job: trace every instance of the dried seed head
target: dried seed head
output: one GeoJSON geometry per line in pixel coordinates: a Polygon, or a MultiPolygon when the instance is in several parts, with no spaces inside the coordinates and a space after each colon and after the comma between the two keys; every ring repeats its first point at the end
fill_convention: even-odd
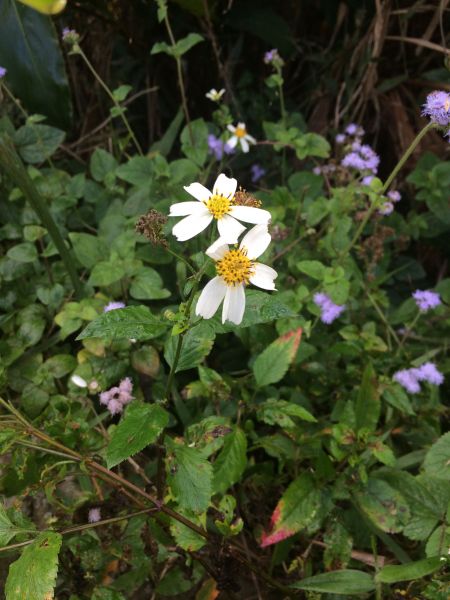
{"type": "Polygon", "coordinates": [[[153,209],[151,209],[147,214],[140,217],[136,224],[136,231],[148,238],[153,245],[160,245],[164,247],[168,246],[167,242],[162,231],[163,227],[167,221],[167,217],[161,213],[153,209]]]}
{"type": "Polygon", "coordinates": [[[257,208],[261,206],[261,201],[257,199],[253,196],[245,191],[245,190],[241,188],[235,193],[234,200],[234,204],[241,206],[248,206],[257,208]]]}

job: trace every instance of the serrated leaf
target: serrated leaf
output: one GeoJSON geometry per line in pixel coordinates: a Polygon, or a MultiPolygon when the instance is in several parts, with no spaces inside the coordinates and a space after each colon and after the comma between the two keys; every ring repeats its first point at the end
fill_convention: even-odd
{"type": "Polygon", "coordinates": [[[325,158],[328,157],[331,149],[330,145],[324,137],[314,133],[306,133],[294,140],[294,145],[297,157],[301,160],[309,156],[313,156],[325,158]]]}
{"type": "Polygon", "coordinates": [[[425,472],[429,475],[442,479],[450,480],[450,432],[447,432],[432,445],[425,458],[424,465],[425,472]]]}
{"type": "Polygon", "coordinates": [[[290,417],[295,417],[310,422],[316,422],[315,417],[305,409],[297,404],[281,400],[270,399],[258,407],[257,412],[258,419],[270,425],[278,425],[281,427],[289,429],[297,426],[296,422],[290,417]]]}
{"type": "Polygon", "coordinates": [[[314,518],[320,506],[320,492],[315,486],[313,479],[308,474],[304,473],[291,483],[276,506],[271,518],[271,525],[270,530],[262,535],[261,540],[261,547],[265,547],[283,540],[293,535],[307,526],[314,518]]]}
{"type": "Polygon", "coordinates": [[[210,503],[212,492],[212,483],[213,473],[212,466],[198,449],[179,444],[167,437],[165,441],[168,453],[166,461],[167,471],[167,482],[170,487],[173,496],[182,509],[198,513],[202,513],[206,511],[210,503]]]}
{"type": "Polygon", "coordinates": [[[353,570],[349,569],[329,572],[306,578],[297,583],[291,584],[290,587],[307,591],[311,591],[323,593],[350,595],[357,595],[373,591],[375,587],[374,581],[370,575],[362,571],[353,570]]]}
{"type": "MultiPolygon", "coordinates": [[[[210,352],[214,344],[214,340],[203,337],[202,338],[194,328],[185,335],[182,342],[181,351],[175,373],[197,367],[210,352]]],[[[179,336],[171,336],[168,340],[165,346],[164,357],[170,367],[173,367],[179,336]]]]}
{"type": "Polygon", "coordinates": [[[416,580],[431,574],[440,568],[442,564],[439,557],[434,557],[399,565],[388,565],[384,567],[376,574],[375,579],[377,582],[384,583],[394,583],[402,581],[416,580]]]}
{"type": "Polygon", "coordinates": [[[104,313],[90,323],[81,333],[76,339],[79,340],[94,337],[99,337],[104,339],[125,338],[133,338],[137,340],[147,340],[161,335],[167,327],[166,323],[162,322],[159,318],[153,315],[147,307],[143,306],[134,306],[121,309],[116,309],[104,313]]]}
{"type": "Polygon", "coordinates": [[[324,279],[326,268],[322,263],[316,260],[303,260],[296,264],[297,268],[303,273],[316,280],[321,281],[324,279]]]}
{"type": "Polygon", "coordinates": [[[107,448],[106,458],[108,470],[124,460],[143,450],[148,445],[154,443],[167,425],[169,421],[169,414],[161,406],[154,404],[143,404],[135,402],[129,405],[124,415],[118,425],[114,430],[107,448]]]}
{"type": "Polygon", "coordinates": [[[270,344],[255,360],[253,366],[253,372],[258,386],[263,387],[278,382],[283,378],[294,359],[301,339],[302,329],[299,328],[282,336],[270,344]]]}
{"type": "Polygon", "coordinates": [[[222,449],[214,463],[214,476],[213,487],[214,493],[224,494],[234,483],[238,482],[245,469],[247,462],[246,452],[247,448],[247,439],[245,434],[241,429],[237,428],[225,438],[224,444],[222,449]]]}
{"type": "Polygon", "coordinates": [[[9,518],[4,507],[0,504],[0,546],[6,546],[12,538],[16,535],[17,531],[16,527],[14,525],[9,518]]]}
{"type": "MultiPolygon", "coordinates": [[[[97,148],[92,155],[90,161],[90,170],[93,178],[99,182],[103,182],[108,174],[114,172],[118,165],[115,157],[108,152],[100,148],[97,148]]],[[[122,86],[127,88],[130,86],[122,86]]]]}
{"type": "Polygon", "coordinates": [[[121,179],[131,184],[139,186],[150,185],[153,177],[153,166],[152,162],[149,158],[136,156],[131,158],[127,163],[119,166],[116,170],[116,175],[121,179]]]}
{"type": "MultiPolygon", "coordinates": [[[[203,547],[206,543],[205,538],[182,523],[174,519],[171,519],[170,528],[171,533],[175,539],[177,545],[187,551],[196,551],[203,547]]],[[[202,517],[191,512],[185,511],[183,512],[179,511],[182,515],[201,528],[204,524],[202,517]]]]}
{"type": "Polygon", "coordinates": [[[389,533],[401,532],[409,520],[410,516],[409,506],[402,495],[383,480],[375,478],[369,478],[366,488],[354,492],[354,496],[361,510],[378,528],[389,533]]]}
{"type": "Polygon", "coordinates": [[[356,424],[357,430],[366,429],[373,431],[375,430],[380,414],[381,407],[380,402],[376,375],[372,366],[369,362],[364,371],[361,385],[358,394],[355,408],[356,424]]]}
{"type": "Polygon", "coordinates": [[[44,532],[37,537],[32,544],[24,549],[20,558],[11,565],[5,587],[6,595],[6,600],[48,600],[54,597],[54,593],[58,564],[58,555],[62,541],[62,536],[55,532],[44,532]]]}

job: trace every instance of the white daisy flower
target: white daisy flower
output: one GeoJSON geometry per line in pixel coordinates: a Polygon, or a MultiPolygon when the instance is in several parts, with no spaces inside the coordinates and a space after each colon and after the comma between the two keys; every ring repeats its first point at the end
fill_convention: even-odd
{"type": "Polygon", "coordinates": [[[207,283],[200,295],[195,310],[196,315],[208,319],[214,316],[223,300],[222,323],[227,320],[237,325],[241,323],[245,309],[245,287],[250,283],[267,290],[275,290],[274,280],[277,276],[277,272],[269,266],[254,261],[266,250],[272,238],[267,229],[267,225],[256,225],[245,235],[240,244],[239,248],[231,249],[219,239],[207,249],[206,254],[215,260],[217,276],[207,283]]]}
{"type": "Polygon", "coordinates": [[[205,94],[206,97],[211,100],[215,102],[219,102],[225,92],[225,89],[223,88],[218,91],[214,88],[213,87],[210,91],[205,94]]]}
{"type": "Polygon", "coordinates": [[[220,173],[214,185],[212,192],[201,184],[197,182],[183,188],[197,200],[173,204],[170,208],[170,216],[186,216],[174,226],[172,232],[179,241],[186,241],[203,231],[209,225],[213,219],[217,219],[218,232],[223,244],[236,244],[240,235],[246,228],[239,221],[255,224],[267,224],[272,216],[268,211],[254,207],[236,205],[234,200],[237,187],[237,180],[220,173]]]}
{"type": "Polygon", "coordinates": [[[249,144],[256,144],[256,139],[252,136],[248,134],[246,128],[245,123],[239,122],[236,127],[230,124],[227,127],[229,131],[233,134],[231,138],[227,141],[227,145],[233,149],[239,142],[243,152],[246,153],[249,151],[249,144]]]}

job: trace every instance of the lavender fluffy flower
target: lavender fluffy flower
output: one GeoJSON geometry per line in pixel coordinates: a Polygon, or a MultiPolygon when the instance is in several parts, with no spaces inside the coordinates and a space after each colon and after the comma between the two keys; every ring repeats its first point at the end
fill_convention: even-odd
{"type": "Polygon", "coordinates": [[[101,513],[100,508],[96,507],[98,508],[93,508],[89,510],[88,517],[88,522],[91,523],[95,523],[100,521],[101,519],[101,513]]]}
{"type": "Polygon", "coordinates": [[[346,135],[341,133],[336,135],[335,140],[337,144],[341,144],[345,143],[346,139],[346,135]]]}
{"type": "Polygon", "coordinates": [[[279,54],[277,49],[273,49],[269,51],[267,51],[264,55],[264,63],[269,64],[273,63],[278,57],[279,59],[279,54]]]}
{"type": "Polygon", "coordinates": [[[414,370],[417,372],[417,378],[421,381],[426,381],[431,384],[439,386],[443,383],[444,379],[443,375],[437,368],[435,364],[431,362],[427,362],[422,365],[417,369],[414,370]]]}
{"type": "Polygon", "coordinates": [[[0,66],[0,79],[1,79],[6,75],[7,71],[7,69],[5,68],[0,66]]]}
{"type": "Polygon", "coordinates": [[[322,172],[322,168],[319,166],[315,166],[313,169],[313,173],[316,175],[320,175],[322,172]]]}
{"type": "Polygon", "coordinates": [[[435,308],[441,304],[441,299],[439,294],[435,292],[427,290],[416,290],[412,295],[417,305],[421,312],[426,312],[434,308],[435,308]]]}
{"type": "Polygon", "coordinates": [[[118,309],[125,308],[125,303],[118,301],[113,301],[109,303],[104,307],[103,312],[109,312],[109,311],[118,309]]]}
{"type": "Polygon", "coordinates": [[[359,170],[364,170],[365,166],[365,162],[363,158],[356,152],[351,152],[345,156],[341,162],[341,165],[348,168],[353,168],[359,170]]]}
{"type": "Polygon", "coordinates": [[[385,216],[390,215],[393,211],[394,210],[394,206],[392,202],[386,202],[379,208],[378,212],[380,215],[385,216]]]}
{"type": "Polygon", "coordinates": [[[251,182],[256,183],[266,174],[266,170],[259,165],[258,164],[254,164],[251,168],[251,182]]]}
{"type": "Polygon", "coordinates": [[[231,154],[234,150],[220,139],[212,134],[208,134],[208,142],[209,152],[215,156],[216,160],[221,160],[224,154],[231,154]]]}
{"type": "Polygon", "coordinates": [[[396,190],[392,190],[387,193],[388,198],[393,202],[399,202],[401,199],[401,193],[396,190]]]}
{"type": "Polygon", "coordinates": [[[380,161],[379,157],[369,145],[362,145],[358,142],[354,142],[352,145],[352,151],[345,156],[341,162],[341,165],[345,167],[352,168],[362,171],[370,171],[376,175],[380,161]]]}
{"type": "Polygon", "coordinates": [[[427,96],[426,102],[423,106],[422,115],[429,117],[432,122],[442,126],[448,126],[450,123],[450,94],[444,91],[435,91],[427,96]]]}
{"type": "Polygon", "coordinates": [[[331,324],[335,319],[339,317],[346,307],[345,305],[338,305],[332,302],[332,301],[326,294],[322,293],[316,293],[313,298],[314,303],[321,309],[321,314],[320,318],[323,323],[327,324],[331,324]]]}
{"type": "Polygon", "coordinates": [[[349,135],[355,135],[358,129],[358,125],[351,123],[346,127],[345,132],[349,135]]]}
{"type": "Polygon", "coordinates": [[[130,378],[126,376],[119,384],[119,386],[115,386],[106,391],[102,392],[99,399],[100,403],[106,406],[112,416],[123,411],[124,406],[130,403],[133,399],[132,392],[133,388],[133,384],[130,378]]]}
{"type": "Polygon", "coordinates": [[[401,385],[407,391],[412,394],[419,393],[421,389],[418,380],[417,374],[415,369],[405,369],[397,372],[393,375],[393,379],[401,385]]]}
{"type": "Polygon", "coordinates": [[[371,182],[373,181],[374,177],[373,175],[368,175],[363,178],[361,183],[364,185],[369,186],[370,186],[371,182]]]}

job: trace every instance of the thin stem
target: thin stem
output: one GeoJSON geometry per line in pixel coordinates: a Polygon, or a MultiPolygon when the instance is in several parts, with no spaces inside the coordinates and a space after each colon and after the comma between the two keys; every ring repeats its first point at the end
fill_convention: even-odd
{"type": "MultiPolygon", "coordinates": [[[[188,108],[186,95],[184,82],[182,70],[181,57],[175,54],[174,57],[176,61],[177,69],[177,75],[180,91],[183,110],[185,117],[188,129],[191,144],[194,144],[194,140],[188,108]]],[[[164,19],[166,27],[170,40],[173,49],[175,49],[176,45],[176,41],[173,34],[167,12],[166,13],[164,19]]]]}
{"type": "Polygon", "coordinates": [[[6,134],[0,135],[0,163],[6,173],[21,190],[27,200],[40,219],[43,226],[47,229],[48,233],[57,249],[72,283],[75,293],[79,298],[83,297],[83,288],[76,271],[71,253],[66,246],[63,238],[49,210],[45,201],[38,192],[23,163],[16,151],[12,142],[6,134]]]}
{"type": "Polygon", "coordinates": [[[396,333],[387,320],[383,312],[380,307],[376,301],[366,288],[366,294],[369,300],[376,311],[378,315],[394,339],[397,344],[400,345],[400,341],[396,333]]]}
{"type": "Polygon", "coordinates": [[[164,249],[170,254],[184,263],[194,276],[197,273],[194,268],[186,258],[167,247],[167,248],[164,249]]]}
{"type": "Polygon", "coordinates": [[[15,443],[22,446],[26,447],[49,454],[50,454],[64,458],[69,458],[73,463],[73,457],[65,453],[47,448],[34,444],[27,442],[22,441],[18,439],[15,443]]]}
{"type": "Polygon", "coordinates": [[[396,355],[397,355],[401,352],[405,342],[406,342],[411,332],[417,323],[421,316],[421,311],[419,310],[411,323],[406,329],[406,331],[400,340],[396,355]]]}
{"type": "Polygon", "coordinates": [[[74,53],[80,55],[91,72],[94,77],[112,101],[130,136],[139,154],[143,157],[143,151],[124,113],[124,108],[118,103],[110,89],[97,72],[79,45],[77,44],[74,49],[74,53]]]}

